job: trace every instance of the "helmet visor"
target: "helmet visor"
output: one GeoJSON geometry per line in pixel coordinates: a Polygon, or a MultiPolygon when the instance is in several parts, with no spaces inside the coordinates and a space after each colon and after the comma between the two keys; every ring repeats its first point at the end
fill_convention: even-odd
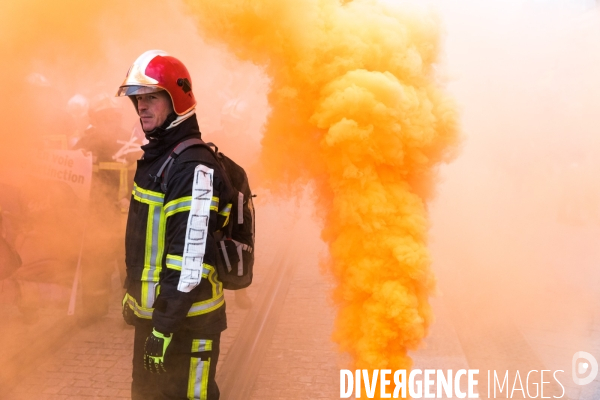
{"type": "Polygon", "coordinates": [[[116,97],[123,96],[128,96],[144,94],[155,93],[164,90],[164,89],[157,86],[121,86],[118,91],[116,97]]]}

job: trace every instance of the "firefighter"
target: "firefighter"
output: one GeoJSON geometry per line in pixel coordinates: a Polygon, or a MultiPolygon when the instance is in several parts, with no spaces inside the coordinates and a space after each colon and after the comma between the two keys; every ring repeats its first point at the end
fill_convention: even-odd
{"type": "Polygon", "coordinates": [[[127,323],[135,325],[133,364],[132,399],[219,399],[219,392],[215,379],[221,332],[226,329],[225,303],[222,285],[215,271],[217,250],[213,235],[227,224],[232,192],[210,151],[203,147],[194,147],[187,150],[181,158],[176,159],[167,177],[159,171],[176,146],[184,140],[200,137],[191,78],[185,66],[177,59],[158,49],[144,52],[133,64],[117,94],[131,99],[139,116],[148,143],[142,147],[144,153],[137,166],[126,231],[126,294],[123,300],[123,315],[127,323]],[[168,185],[165,191],[161,186],[166,180],[168,185]]]}

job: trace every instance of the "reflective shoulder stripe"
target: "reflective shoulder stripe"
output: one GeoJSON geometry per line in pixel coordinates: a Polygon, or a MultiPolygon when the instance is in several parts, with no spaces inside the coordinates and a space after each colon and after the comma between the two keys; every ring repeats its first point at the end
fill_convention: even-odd
{"type": "Polygon", "coordinates": [[[192,192],[192,201],[185,234],[182,269],[177,289],[183,292],[189,292],[201,283],[202,275],[202,270],[204,257],[206,249],[206,242],[208,235],[208,227],[210,216],[210,209],[213,196],[213,178],[214,170],[204,165],[200,164],[195,168],[192,192]]]}
{"type": "Polygon", "coordinates": [[[141,188],[134,181],[134,187],[132,193],[134,199],[143,203],[155,205],[162,205],[164,202],[164,193],[156,192],[141,188]]]}
{"type": "Polygon", "coordinates": [[[192,196],[187,196],[180,198],[176,199],[169,202],[164,206],[165,217],[168,217],[174,214],[185,211],[189,211],[191,207],[192,196]]]}

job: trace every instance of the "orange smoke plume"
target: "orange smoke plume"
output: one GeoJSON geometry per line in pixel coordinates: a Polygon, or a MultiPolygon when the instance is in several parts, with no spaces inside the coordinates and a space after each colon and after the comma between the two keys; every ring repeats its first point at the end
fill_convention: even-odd
{"type": "Polygon", "coordinates": [[[428,298],[435,286],[426,245],[428,227],[426,202],[432,194],[436,165],[449,159],[458,141],[457,114],[453,103],[440,87],[435,71],[440,45],[439,21],[429,13],[405,7],[395,8],[367,0],[344,2],[337,0],[274,0],[217,2],[206,0],[187,0],[188,6],[197,20],[200,31],[207,39],[225,43],[238,57],[262,65],[272,80],[269,100],[272,110],[265,128],[261,163],[264,167],[264,177],[274,188],[311,180],[315,184],[318,208],[324,224],[322,236],[329,246],[330,258],[326,263],[338,282],[334,297],[339,309],[334,337],[342,350],[351,353],[357,368],[409,369],[411,364],[407,350],[416,349],[426,334],[432,319],[428,298]]]}

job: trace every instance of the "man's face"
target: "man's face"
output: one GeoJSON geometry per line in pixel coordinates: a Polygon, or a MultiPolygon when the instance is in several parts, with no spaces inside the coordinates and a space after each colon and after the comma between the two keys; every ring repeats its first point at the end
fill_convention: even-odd
{"type": "Polygon", "coordinates": [[[167,92],[163,90],[155,93],[136,95],[138,111],[144,131],[148,132],[162,125],[173,109],[170,97],[167,92]]]}

